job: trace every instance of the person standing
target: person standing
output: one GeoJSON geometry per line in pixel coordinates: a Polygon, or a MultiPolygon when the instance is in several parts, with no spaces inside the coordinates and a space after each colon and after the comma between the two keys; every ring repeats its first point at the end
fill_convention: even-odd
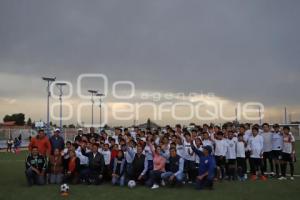
{"type": "Polygon", "coordinates": [[[270,167],[270,171],[271,175],[275,175],[274,174],[272,155],[272,141],[273,135],[271,131],[270,133],[270,128],[268,123],[265,123],[261,126],[263,127],[263,131],[261,135],[262,135],[263,139],[263,169],[265,173],[267,170],[267,160],[268,162],[270,167]]]}
{"type": "Polygon", "coordinates": [[[32,138],[28,147],[29,151],[32,151],[33,147],[37,147],[40,154],[44,156],[49,156],[51,153],[51,146],[50,142],[43,129],[40,129],[37,136],[32,138]]]}
{"type": "Polygon", "coordinates": [[[54,132],[54,133],[50,138],[50,145],[51,143],[52,150],[51,154],[53,154],[55,149],[58,149],[61,153],[64,149],[64,145],[65,147],[64,140],[60,135],[60,129],[56,129],[54,132]]]}
{"type": "Polygon", "coordinates": [[[280,167],[280,162],[282,153],[283,143],[283,136],[281,132],[280,131],[278,123],[273,126],[274,132],[272,134],[272,159],[275,166],[275,171],[277,179],[278,178],[280,177],[279,173],[280,167]]]}
{"type": "Polygon", "coordinates": [[[252,136],[249,138],[248,143],[248,148],[250,151],[250,165],[251,171],[252,177],[251,175],[251,180],[256,180],[257,178],[257,172],[260,168],[261,174],[261,180],[266,180],[266,177],[264,176],[264,172],[262,160],[263,152],[263,137],[257,133],[259,133],[259,131],[258,127],[254,126],[252,128],[252,136]]]}
{"type": "Polygon", "coordinates": [[[290,175],[291,173],[290,179],[293,180],[294,180],[294,165],[295,147],[295,139],[291,132],[290,134],[290,129],[288,126],[284,126],[286,127],[283,127],[283,146],[282,155],[281,168],[281,172],[282,176],[278,179],[281,180],[286,180],[286,175],[287,163],[289,163],[290,169],[290,175]]]}

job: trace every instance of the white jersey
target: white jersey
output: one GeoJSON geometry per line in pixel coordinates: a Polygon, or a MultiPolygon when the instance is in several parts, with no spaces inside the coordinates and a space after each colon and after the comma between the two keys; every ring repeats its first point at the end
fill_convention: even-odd
{"type": "Polygon", "coordinates": [[[282,150],[283,144],[283,137],[281,133],[279,132],[274,132],[272,135],[272,150],[282,150]]]}
{"type": "Polygon", "coordinates": [[[283,147],[282,152],[286,153],[291,154],[293,150],[292,149],[292,143],[296,142],[295,141],[295,139],[293,135],[291,134],[287,135],[284,135],[283,138],[283,147]]]}
{"type": "Polygon", "coordinates": [[[247,130],[246,130],[243,136],[244,141],[247,143],[249,139],[252,135],[252,131],[249,129],[247,130]]]}
{"type": "Polygon", "coordinates": [[[78,148],[75,152],[77,157],[78,157],[80,161],[80,165],[88,165],[89,161],[88,157],[84,156],[81,151],[81,149],[79,146],[78,148]]]}
{"type": "Polygon", "coordinates": [[[263,152],[268,152],[272,151],[272,138],[273,134],[270,132],[264,132],[260,135],[263,137],[263,152]]]}
{"type": "MultiPolygon", "coordinates": [[[[199,156],[195,156],[195,161],[198,165],[200,163],[200,159],[199,156]]],[[[203,151],[203,150],[202,146],[199,147],[195,146],[196,148],[197,149],[201,151],[203,151]]]]}
{"type": "Polygon", "coordinates": [[[176,145],[176,149],[177,153],[180,157],[184,158],[185,151],[185,147],[182,145],[176,145]]]}
{"type": "Polygon", "coordinates": [[[226,140],[227,144],[226,160],[227,159],[236,159],[236,145],[237,141],[236,138],[231,138],[233,139],[228,139],[226,140]]]}
{"type": "Polygon", "coordinates": [[[111,161],[111,153],[108,149],[107,151],[102,150],[99,152],[103,155],[104,159],[105,165],[109,165],[111,161]]]}
{"type": "Polygon", "coordinates": [[[251,152],[251,153],[250,157],[253,158],[261,158],[261,154],[263,153],[263,137],[259,134],[254,137],[255,136],[251,136],[248,141],[248,148],[251,152]]]}
{"type": "Polygon", "coordinates": [[[213,151],[214,147],[213,149],[214,142],[212,140],[208,139],[204,140],[206,139],[202,140],[203,147],[204,146],[211,146],[212,150],[212,155],[214,155],[214,149],[213,151]]]}
{"type": "Polygon", "coordinates": [[[215,140],[215,156],[226,156],[227,148],[227,143],[225,139],[221,139],[223,140],[215,140]]]}
{"type": "Polygon", "coordinates": [[[235,155],[239,158],[245,158],[245,152],[246,148],[245,147],[245,143],[241,141],[238,141],[237,144],[237,155],[235,155]]]}
{"type": "Polygon", "coordinates": [[[62,155],[64,159],[69,159],[69,157],[68,148],[66,148],[62,151],[61,155],[62,155]]]}
{"type": "Polygon", "coordinates": [[[153,157],[151,149],[149,145],[146,145],[144,149],[143,153],[146,157],[146,160],[153,160],[153,157]]]}
{"type": "Polygon", "coordinates": [[[191,147],[191,144],[185,141],[184,142],[184,149],[185,153],[184,151],[184,156],[183,158],[187,160],[194,161],[195,161],[195,155],[191,147]]]}

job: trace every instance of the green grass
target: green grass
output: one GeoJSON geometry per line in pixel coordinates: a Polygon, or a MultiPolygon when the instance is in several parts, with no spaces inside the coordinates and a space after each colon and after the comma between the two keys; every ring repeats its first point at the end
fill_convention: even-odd
{"type": "MultiPolygon", "coordinates": [[[[69,197],[61,197],[59,193],[59,186],[55,185],[39,186],[27,187],[24,175],[24,162],[26,155],[26,151],[18,155],[14,155],[9,153],[0,153],[0,200],[23,199],[37,200],[60,199],[70,199],[74,200],[79,199],[84,200],[103,199],[107,200],[120,199],[129,200],[140,199],[144,200],[163,199],[185,200],[204,199],[214,200],[215,199],[230,200],[235,199],[248,200],[268,199],[277,200],[290,199],[288,200],[299,199],[300,193],[300,177],[296,177],[294,181],[280,181],[273,179],[271,179],[265,182],[258,181],[254,182],[250,181],[242,182],[229,182],[225,181],[221,183],[216,183],[214,191],[206,191],[208,190],[198,191],[191,186],[185,186],[181,188],[161,188],[154,191],[144,187],[139,187],[132,189],[123,186],[123,188],[106,184],[99,186],[71,185],[69,197]]],[[[296,143],[298,148],[297,161],[295,168],[295,174],[300,174],[300,166],[299,162],[300,158],[300,142],[296,143]]]]}

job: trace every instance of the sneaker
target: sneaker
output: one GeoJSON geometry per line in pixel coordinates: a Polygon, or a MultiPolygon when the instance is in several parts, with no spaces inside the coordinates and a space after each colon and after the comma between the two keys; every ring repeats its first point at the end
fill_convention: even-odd
{"type": "Polygon", "coordinates": [[[161,183],[162,186],[165,186],[166,184],[164,180],[162,180],[161,183]]]}
{"type": "Polygon", "coordinates": [[[155,184],[151,187],[151,189],[155,189],[159,188],[159,185],[155,184]]]}
{"type": "Polygon", "coordinates": [[[248,175],[246,174],[244,174],[244,179],[247,180],[248,179],[248,175]]]}
{"type": "Polygon", "coordinates": [[[290,177],[290,180],[294,180],[294,177],[290,177]]]}
{"type": "Polygon", "coordinates": [[[278,178],[278,180],[286,180],[288,178],[281,176],[283,177],[278,178]]]}
{"type": "Polygon", "coordinates": [[[267,179],[267,177],[266,176],[262,176],[259,178],[263,181],[266,181],[267,179]]]}

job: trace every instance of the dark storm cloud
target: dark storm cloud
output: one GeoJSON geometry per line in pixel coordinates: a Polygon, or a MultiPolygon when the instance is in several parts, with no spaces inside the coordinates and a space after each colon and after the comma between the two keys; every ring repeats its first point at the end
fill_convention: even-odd
{"type": "MultiPolygon", "coordinates": [[[[144,1],[140,0],[102,1],[46,1],[34,0],[24,1],[4,0],[0,2],[0,69],[1,73],[38,76],[45,75],[55,75],[61,79],[75,81],[77,76],[82,73],[106,73],[111,80],[133,80],[138,90],[150,90],[184,92],[214,92],[216,95],[235,100],[246,100],[261,101],[268,105],[298,104],[300,99],[299,87],[300,63],[300,26],[300,1],[294,0],[285,1],[279,0],[256,0],[246,1],[222,0],[218,1],[210,0],[205,1],[197,0],[158,0],[144,1]]],[[[28,91],[16,91],[17,95],[27,95],[28,91]]]]}

